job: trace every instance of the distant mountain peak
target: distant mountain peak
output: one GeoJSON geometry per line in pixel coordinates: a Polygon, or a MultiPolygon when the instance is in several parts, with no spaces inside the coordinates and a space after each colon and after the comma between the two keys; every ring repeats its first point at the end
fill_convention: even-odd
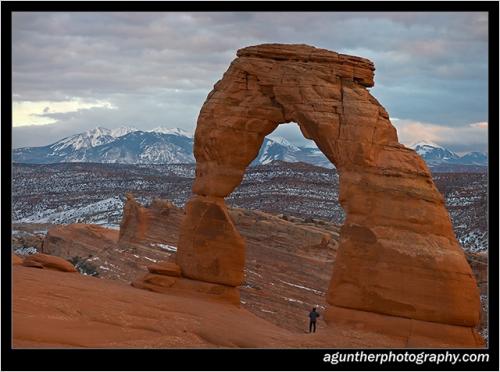
{"type": "Polygon", "coordinates": [[[300,150],[297,146],[293,144],[283,137],[275,135],[270,135],[266,137],[266,138],[270,140],[283,146],[287,147],[296,151],[300,151],[300,150]]]}
{"type": "Polygon", "coordinates": [[[445,148],[432,141],[428,140],[419,140],[409,145],[410,148],[415,149],[418,147],[422,147],[425,146],[437,148],[442,149],[444,149],[445,148]]]}
{"type": "Polygon", "coordinates": [[[125,135],[132,132],[138,131],[140,130],[134,127],[122,126],[120,126],[120,127],[112,129],[110,132],[110,135],[115,138],[117,138],[125,135]]]}
{"type": "Polygon", "coordinates": [[[466,153],[461,156],[450,150],[429,140],[420,140],[410,145],[409,147],[415,150],[429,166],[440,166],[441,168],[446,165],[450,166],[465,165],[470,165],[487,166],[488,162],[487,154],[479,152],[470,152],[466,153]]]}
{"type": "Polygon", "coordinates": [[[76,150],[95,147],[103,144],[111,142],[113,138],[109,129],[101,127],[97,127],[62,139],[49,146],[55,151],[60,151],[64,149],[70,149],[76,150]]]}
{"type": "Polygon", "coordinates": [[[79,133],[81,134],[85,134],[89,136],[93,136],[110,135],[111,133],[112,132],[108,129],[103,127],[97,126],[96,128],[90,129],[83,133],[79,133]]]}
{"type": "Polygon", "coordinates": [[[438,164],[444,162],[448,162],[453,161],[460,158],[457,154],[431,141],[424,140],[426,141],[419,141],[409,146],[413,149],[430,165],[438,164]]]}
{"type": "Polygon", "coordinates": [[[194,134],[180,128],[169,128],[161,126],[148,131],[150,132],[154,132],[159,133],[176,135],[183,136],[189,138],[193,138],[194,134]]]}

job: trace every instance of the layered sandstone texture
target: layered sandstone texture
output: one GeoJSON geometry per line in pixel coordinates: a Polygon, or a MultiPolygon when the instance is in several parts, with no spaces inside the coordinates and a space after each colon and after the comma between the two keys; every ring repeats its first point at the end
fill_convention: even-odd
{"type": "Polygon", "coordinates": [[[266,44],[240,49],[223,77],[209,94],[200,112],[195,133],[196,180],[193,186],[194,197],[188,202],[178,244],[177,261],[185,277],[231,286],[241,285],[244,265],[244,243],[225,207],[224,198],[240,184],[246,168],[257,155],[264,138],[283,123],[297,122],[305,138],[314,140],[319,148],[338,169],[340,176],[340,202],[346,213],[346,220],[341,232],[340,243],[327,297],[332,309],[349,309],[353,311],[336,311],[338,320],[352,321],[359,311],[420,321],[439,323],[461,327],[473,327],[479,323],[480,306],[478,290],[473,274],[453,233],[451,222],[442,197],[433,183],[429,170],[416,152],[399,144],[396,130],[390,122],[388,113],[367,90],[374,85],[374,65],[369,60],[303,45],[266,44]]]}

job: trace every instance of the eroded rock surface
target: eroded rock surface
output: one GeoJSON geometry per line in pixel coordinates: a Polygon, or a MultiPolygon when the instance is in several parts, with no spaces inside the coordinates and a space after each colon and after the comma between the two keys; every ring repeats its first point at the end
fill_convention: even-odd
{"type": "MultiPolygon", "coordinates": [[[[200,112],[195,133],[196,180],[193,186],[194,195],[181,231],[196,234],[181,234],[178,245],[178,261],[184,276],[226,285],[239,285],[244,246],[239,240],[231,219],[220,217],[221,226],[215,227],[214,218],[204,218],[201,211],[224,210],[224,199],[241,181],[246,168],[257,155],[264,138],[280,124],[293,121],[298,123],[304,136],[315,141],[319,148],[338,169],[340,176],[340,201],[347,215],[341,234],[340,245],[327,297],[329,304],[341,308],[464,327],[474,327],[479,323],[480,306],[478,289],[470,267],[455,237],[443,198],[436,188],[426,165],[416,152],[398,143],[397,132],[390,122],[388,113],[370,93],[367,88],[373,86],[373,64],[368,60],[303,45],[266,44],[241,49],[223,77],[209,94],[200,112]],[[198,207],[203,199],[203,208],[198,207]]],[[[347,314],[338,313],[339,318],[347,314]]]]}

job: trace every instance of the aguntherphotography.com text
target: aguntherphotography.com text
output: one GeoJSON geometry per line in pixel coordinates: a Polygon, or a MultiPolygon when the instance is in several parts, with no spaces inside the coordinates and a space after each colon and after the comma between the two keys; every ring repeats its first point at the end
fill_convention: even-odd
{"type": "Polygon", "coordinates": [[[448,351],[444,352],[408,352],[395,352],[391,351],[387,352],[372,352],[359,351],[355,352],[345,352],[325,353],[322,361],[334,365],[341,363],[376,363],[380,364],[389,363],[414,363],[417,365],[421,365],[425,363],[433,363],[437,365],[443,363],[449,363],[453,365],[460,363],[487,363],[489,360],[489,354],[485,353],[456,353],[448,351]]]}

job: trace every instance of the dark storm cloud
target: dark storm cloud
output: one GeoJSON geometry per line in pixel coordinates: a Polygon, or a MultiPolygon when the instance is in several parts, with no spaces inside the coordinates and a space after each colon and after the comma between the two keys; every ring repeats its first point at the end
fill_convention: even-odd
{"type": "MultiPolygon", "coordinates": [[[[193,130],[201,105],[214,84],[222,75],[240,47],[268,42],[305,43],[319,47],[370,58],[376,65],[376,85],[372,92],[394,117],[452,127],[467,127],[470,123],[487,121],[487,13],[294,13],[15,13],[13,17],[13,92],[16,101],[44,101],[99,100],[109,102],[114,109],[99,107],[64,113],[50,111],[37,113],[57,121],[53,128],[63,128],[69,133],[100,125],[110,127],[125,124],[147,129],[156,125],[177,126],[193,130]]],[[[27,138],[15,129],[14,142],[22,145],[27,138]]]]}

